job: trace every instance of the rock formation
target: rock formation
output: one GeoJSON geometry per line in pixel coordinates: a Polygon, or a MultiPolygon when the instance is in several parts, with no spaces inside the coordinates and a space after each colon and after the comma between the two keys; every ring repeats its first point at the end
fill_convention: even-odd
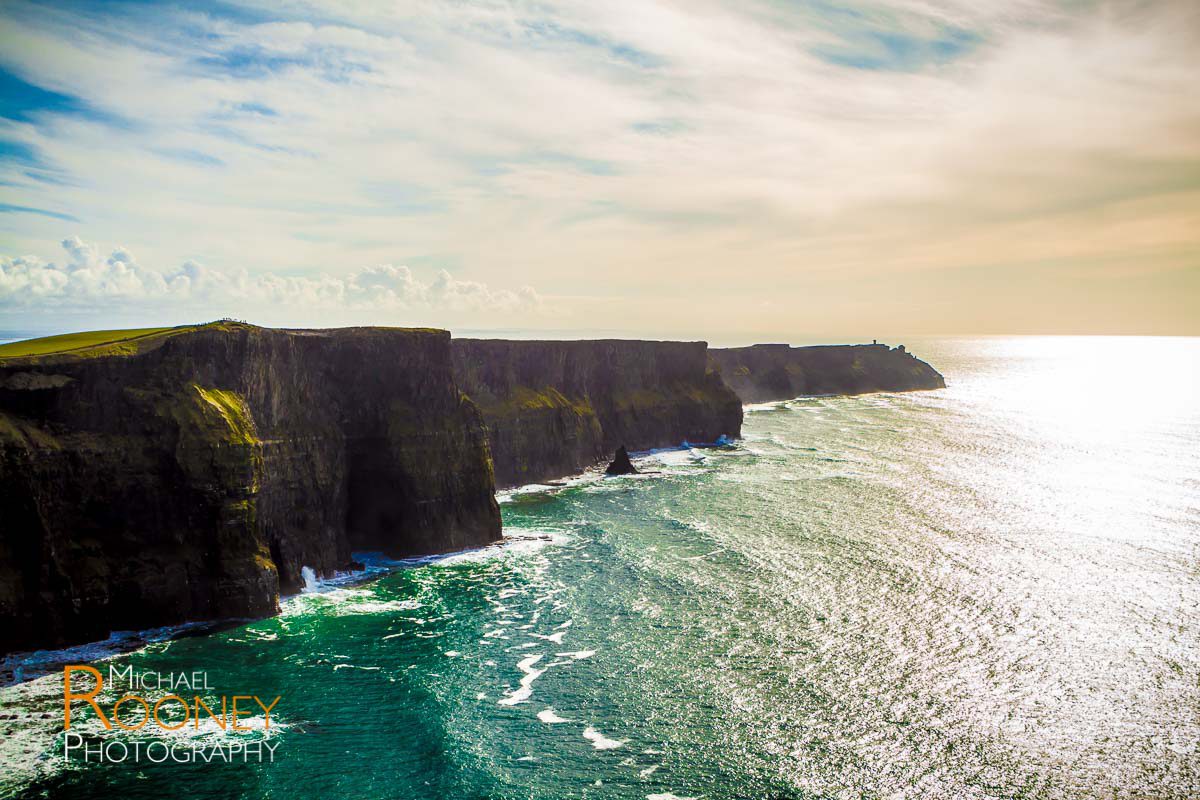
{"type": "Polygon", "coordinates": [[[627,450],[625,446],[621,445],[616,451],[613,459],[606,468],[605,473],[608,475],[618,475],[637,474],[638,470],[633,465],[631,461],[627,450]]]}
{"type": "Polygon", "coordinates": [[[453,339],[454,373],[460,387],[478,404],[487,425],[497,484],[502,487],[541,481],[571,474],[599,463],[621,443],[638,450],[678,445],[682,442],[712,443],[722,436],[739,437],[742,418],[741,402],[707,365],[706,343],[620,340],[535,341],[453,339]]]}
{"type": "Polygon", "coordinates": [[[793,347],[786,344],[761,344],[748,347],[709,350],[709,362],[745,404],[787,399],[805,395],[858,394],[881,391],[904,391],[945,388],[944,377],[928,364],[907,353],[903,345],[891,349],[882,344],[793,347]]]}
{"type": "Polygon", "coordinates": [[[325,575],[349,565],[351,548],[410,555],[441,552],[492,542],[501,536],[484,425],[474,405],[456,389],[451,371],[450,336],[444,331],[368,328],[325,331],[281,331],[226,323],[173,330],[164,334],[76,352],[0,360],[0,652],[105,638],[114,629],[136,629],[198,619],[261,616],[276,611],[279,592],[298,589],[303,565],[325,575]]]}

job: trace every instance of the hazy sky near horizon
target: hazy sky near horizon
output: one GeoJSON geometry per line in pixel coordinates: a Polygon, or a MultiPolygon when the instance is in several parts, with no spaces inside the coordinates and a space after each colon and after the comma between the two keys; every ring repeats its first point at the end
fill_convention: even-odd
{"type": "Polygon", "coordinates": [[[977,0],[482,2],[370,2],[30,3],[8,0],[0,8],[0,327],[71,328],[184,322],[230,315],[269,325],[432,324],[461,329],[595,329],[721,340],[953,333],[1200,334],[1200,3],[977,0]]]}

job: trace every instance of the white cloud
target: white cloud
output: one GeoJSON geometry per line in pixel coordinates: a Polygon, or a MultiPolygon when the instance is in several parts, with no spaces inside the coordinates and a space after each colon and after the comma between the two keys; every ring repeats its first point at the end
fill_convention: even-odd
{"type": "Polygon", "coordinates": [[[93,308],[104,302],[121,301],[133,305],[169,302],[185,307],[225,308],[232,304],[241,307],[267,304],[297,309],[383,311],[474,311],[504,314],[540,312],[544,301],[533,288],[493,289],[484,283],[458,280],[442,269],[429,283],[421,280],[406,266],[382,265],[362,268],[343,277],[321,274],[314,277],[284,276],[272,273],[222,272],[189,260],[172,272],[158,272],[141,266],[130,251],[120,246],[104,258],[96,248],[73,236],[60,242],[68,257],[62,264],[33,257],[0,257],[0,310],[34,306],[41,308],[93,308]]]}

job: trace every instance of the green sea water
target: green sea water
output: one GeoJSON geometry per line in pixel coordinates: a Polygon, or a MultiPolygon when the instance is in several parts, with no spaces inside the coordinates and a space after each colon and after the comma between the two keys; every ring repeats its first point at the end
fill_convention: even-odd
{"type": "MultiPolygon", "coordinates": [[[[331,584],[286,600],[282,616],[163,642],[97,664],[170,672],[204,670],[212,690],[201,693],[277,695],[274,763],[64,763],[60,674],[0,690],[4,708],[3,787],[9,795],[34,797],[371,798],[1180,798],[1200,796],[1200,345],[1193,339],[935,339],[909,345],[948,376],[945,391],[804,399],[748,408],[743,439],[730,447],[645,453],[636,463],[650,474],[610,479],[587,475],[565,487],[536,487],[502,496],[507,543],[500,547],[404,566],[367,583],[331,584]]],[[[176,740],[220,742],[210,726],[176,740]]],[[[140,734],[108,734],[130,743],[140,734]]]]}

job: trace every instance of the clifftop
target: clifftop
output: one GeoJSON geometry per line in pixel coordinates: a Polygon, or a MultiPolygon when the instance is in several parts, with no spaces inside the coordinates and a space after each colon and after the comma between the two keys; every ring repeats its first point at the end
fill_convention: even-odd
{"type": "Polygon", "coordinates": [[[449,336],[449,332],[441,329],[375,326],[322,329],[297,329],[267,328],[233,320],[219,320],[214,322],[168,327],[77,332],[25,340],[0,345],[0,368],[18,362],[36,364],[58,363],[113,356],[132,356],[155,349],[173,338],[211,332],[232,333],[242,331],[254,331],[318,337],[368,335],[389,332],[399,335],[428,333],[449,336]]]}

